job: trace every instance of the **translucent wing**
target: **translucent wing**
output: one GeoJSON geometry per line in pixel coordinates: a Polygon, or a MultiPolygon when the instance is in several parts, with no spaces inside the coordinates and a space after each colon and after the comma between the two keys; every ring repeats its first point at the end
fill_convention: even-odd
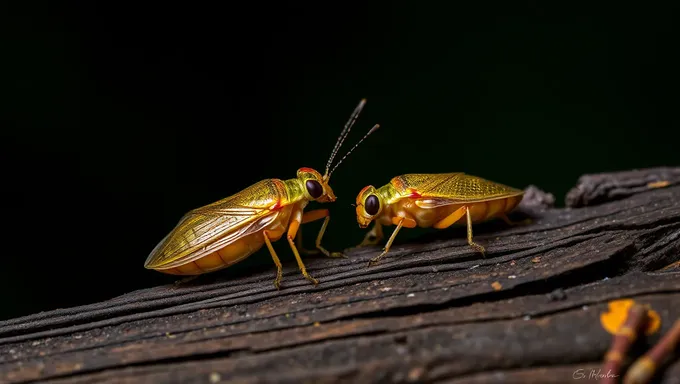
{"type": "Polygon", "coordinates": [[[164,267],[170,267],[195,260],[247,235],[261,229],[277,217],[279,211],[271,210],[279,204],[283,189],[280,181],[271,179],[259,182],[236,194],[216,202],[191,211],[182,217],[176,226],[152,251],[146,260],[145,267],[149,268],[164,267]]]}
{"type": "Polygon", "coordinates": [[[393,184],[402,189],[404,194],[408,195],[410,190],[416,192],[419,196],[415,203],[422,208],[432,208],[452,204],[471,203],[521,195],[524,191],[478,177],[461,173],[447,173],[443,174],[410,174],[399,176],[393,180],[393,184]]]}

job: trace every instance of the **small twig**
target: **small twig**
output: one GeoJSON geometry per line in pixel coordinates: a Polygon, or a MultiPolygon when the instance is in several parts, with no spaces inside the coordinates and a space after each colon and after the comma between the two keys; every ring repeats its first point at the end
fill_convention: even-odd
{"type": "Polygon", "coordinates": [[[680,342],[680,320],[677,320],[670,331],[650,350],[643,356],[634,362],[625,377],[623,383],[626,384],[644,384],[649,382],[656,372],[657,368],[664,363],[667,358],[668,359],[680,342]]]}
{"type": "Polygon", "coordinates": [[[620,374],[622,363],[626,354],[636,340],[638,336],[641,332],[647,320],[647,308],[639,304],[634,304],[630,309],[623,325],[617,331],[614,336],[610,349],[605,355],[603,371],[606,376],[603,382],[613,384],[618,382],[617,378],[620,374]]]}

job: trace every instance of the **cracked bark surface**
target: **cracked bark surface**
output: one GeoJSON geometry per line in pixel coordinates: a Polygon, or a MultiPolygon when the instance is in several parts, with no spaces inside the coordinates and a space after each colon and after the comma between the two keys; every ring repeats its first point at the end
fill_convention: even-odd
{"type": "MultiPolygon", "coordinates": [[[[305,258],[308,271],[321,282],[316,288],[307,282],[293,265],[286,266],[281,292],[272,287],[273,268],[251,274],[217,273],[182,286],[169,285],[140,290],[96,304],[41,313],[0,322],[0,383],[36,382],[75,383],[202,382],[360,383],[399,382],[495,383],[500,382],[573,383],[576,372],[587,374],[599,368],[612,338],[600,325],[599,317],[611,299],[630,298],[648,304],[662,317],[661,331],[643,339],[634,356],[658,341],[680,315],[680,168],[662,168],[583,176],[567,197],[567,208],[552,208],[553,197],[531,186],[515,217],[530,216],[533,224],[509,227],[500,221],[474,226],[475,240],[487,247],[486,259],[469,248],[462,228],[431,232],[411,243],[395,243],[390,254],[377,265],[366,269],[366,262],[381,250],[376,247],[348,250],[347,259],[305,258]]],[[[680,384],[680,362],[675,359],[659,375],[656,382],[680,384]]]]}

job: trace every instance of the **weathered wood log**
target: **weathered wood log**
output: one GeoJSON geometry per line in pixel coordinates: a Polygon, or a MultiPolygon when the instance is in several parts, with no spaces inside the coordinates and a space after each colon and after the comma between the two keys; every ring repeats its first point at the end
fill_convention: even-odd
{"type": "MultiPolygon", "coordinates": [[[[285,269],[282,290],[274,290],[272,269],[248,275],[226,271],[179,286],[169,285],[140,290],[101,303],[52,311],[0,322],[0,382],[136,383],[141,382],[335,383],[416,382],[487,383],[505,382],[568,383],[593,380],[613,337],[599,323],[609,300],[627,297],[651,306],[661,316],[662,325],[658,333],[641,338],[633,358],[658,341],[680,315],[680,184],[680,169],[663,168],[583,177],[567,199],[571,208],[553,208],[554,198],[531,186],[517,214],[531,216],[533,224],[510,227],[494,222],[475,226],[475,240],[487,248],[486,258],[467,247],[463,228],[432,232],[415,242],[395,243],[390,254],[377,265],[367,269],[366,262],[381,250],[377,247],[349,250],[347,259],[307,258],[307,268],[321,283],[312,287],[292,265],[285,269]]],[[[680,362],[674,361],[662,369],[658,382],[680,383],[680,362]]]]}

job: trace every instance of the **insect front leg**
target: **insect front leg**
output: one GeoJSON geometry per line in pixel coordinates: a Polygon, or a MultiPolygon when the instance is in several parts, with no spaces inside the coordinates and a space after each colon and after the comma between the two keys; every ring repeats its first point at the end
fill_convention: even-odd
{"type": "Polygon", "coordinates": [[[367,233],[363,240],[357,247],[373,246],[379,244],[384,238],[383,230],[382,229],[382,225],[377,221],[375,221],[373,226],[371,230],[367,233]]]}
{"type": "Polygon", "coordinates": [[[317,280],[310,275],[309,275],[299,253],[294,241],[302,221],[302,208],[296,208],[292,215],[288,230],[287,237],[288,242],[293,252],[301,272],[304,277],[315,285],[319,284],[317,280]]]}
{"type": "Polygon", "coordinates": [[[307,255],[311,255],[318,254],[320,251],[317,249],[308,249],[304,248],[303,243],[302,236],[302,232],[300,229],[297,233],[296,238],[296,246],[300,252],[301,253],[307,255]]]}
{"type": "Polygon", "coordinates": [[[380,260],[388,253],[391,246],[397,234],[404,225],[408,220],[411,227],[415,226],[415,222],[411,223],[412,219],[404,218],[406,217],[396,218],[396,217],[392,220],[396,222],[397,226],[390,237],[381,254],[369,260],[368,267],[369,267],[375,264],[380,260]]]}

